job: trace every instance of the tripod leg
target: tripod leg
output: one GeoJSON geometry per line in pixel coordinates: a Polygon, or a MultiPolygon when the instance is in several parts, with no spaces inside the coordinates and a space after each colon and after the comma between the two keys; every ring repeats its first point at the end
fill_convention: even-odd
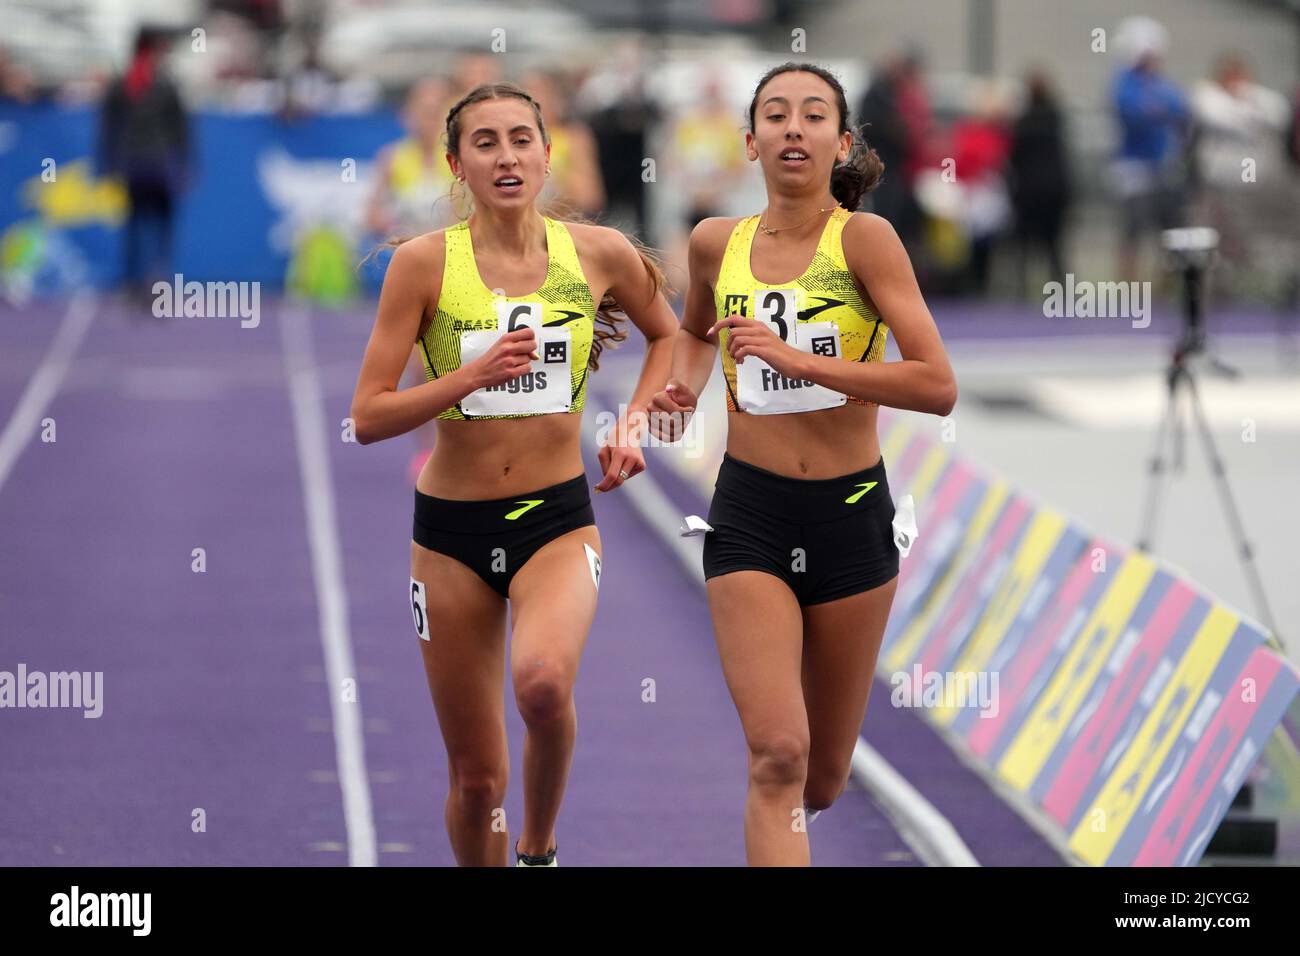
{"type": "Polygon", "coordinates": [[[1141,518],[1141,526],[1137,546],[1140,551],[1149,552],[1154,544],[1158,505],[1162,498],[1162,489],[1167,473],[1165,455],[1167,439],[1172,432],[1176,441],[1178,432],[1177,413],[1177,372],[1171,369],[1167,379],[1168,384],[1167,401],[1165,413],[1158,427],[1155,443],[1149,466],[1148,488],[1145,506],[1141,518]]]}
{"type": "MultiPolygon", "coordinates": [[[[1185,469],[1185,441],[1186,435],[1182,416],[1177,406],[1179,391],[1175,385],[1173,396],[1171,400],[1175,406],[1172,423],[1172,438],[1171,443],[1172,471],[1177,474],[1182,474],[1185,469]]],[[[1179,379],[1188,372],[1180,368],[1176,374],[1179,379]]]]}
{"type": "Polygon", "coordinates": [[[1221,503],[1232,533],[1236,541],[1248,584],[1253,592],[1261,622],[1281,641],[1254,558],[1253,550],[1247,538],[1239,512],[1227,478],[1224,463],[1215,444],[1194,380],[1189,373],[1188,380],[1193,411],[1219,492],[1221,503]]]}

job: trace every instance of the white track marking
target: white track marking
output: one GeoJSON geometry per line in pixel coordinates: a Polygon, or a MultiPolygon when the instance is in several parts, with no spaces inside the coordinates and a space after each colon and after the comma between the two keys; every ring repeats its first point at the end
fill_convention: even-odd
{"type": "Polygon", "coordinates": [[[0,489],[4,485],[25,446],[36,436],[42,416],[55,396],[98,309],[98,300],[92,292],[82,290],[74,293],[49,349],[19,400],[0,438],[0,489]]]}
{"type": "Polygon", "coordinates": [[[279,322],[290,394],[309,539],[334,731],[339,782],[342,791],[350,866],[375,866],[377,862],[376,836],[365,759],[360,694],[354,704],[341,701],[342,680],[357,677],[349,630],[345,583],[336,517],[336,506],[326,442],[327,426],[323,411],[324,397],[316,367],[307,314],[301,307],[287,305],[280,311],[279,322]]]}

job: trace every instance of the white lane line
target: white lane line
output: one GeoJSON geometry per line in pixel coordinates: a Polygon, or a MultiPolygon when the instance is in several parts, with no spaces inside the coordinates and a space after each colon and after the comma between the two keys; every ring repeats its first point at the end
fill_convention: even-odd
{"type": "Polygon", "coordinates": [[[290,395],[312,563],[333,725],[339,782],[342,792],[350,866],[377,866],[376,838],[365,758],[359,688],[354,704],[342,701],[343,680],[358,678],[350,640],[346,593],[326,435],[323,393],[316,368],[307,315],[303,309],[288,303],[281,309],[279,323],[290,395]]]}
{"type": "MultiPolygon", "coordinates": [[[[976,866],[980,865],[950,822],[918,791],[913,787],[871,746],[859,738],[851,763],[852,774],[870,794],[895,826],[900,836],[920,859],[930,866],[976,866]]],[[[636,478],[626,482],[615,493],[625,495],[638,515],[649,528],[674,555],[687,573],[703,591],[706,587],[698,539],[683,538],[678,532],[684,517],[655,482],[648,469],[636,478]]],[[[583,431],[589,454],[594,455],[597,450],[594,438],[583,431]]]]}
{"type": "Polygon", "coordinates": [[[902,839],[927,866],[981,866],[948,819],[943,815],[872,747],[859,737],[851,761],[851,772],[855,779],[865,788],[892,823],[902,839]]]}
{"type": "Polygon", "coordinates": [[[36,436],[42,417],[58,390],[98,310],[98,300],[93,292],[82,290],[73,294],[63,318],[45,357],[20,398],[0,438],[0,489],[4,485],[26,444],[36,436]]]}

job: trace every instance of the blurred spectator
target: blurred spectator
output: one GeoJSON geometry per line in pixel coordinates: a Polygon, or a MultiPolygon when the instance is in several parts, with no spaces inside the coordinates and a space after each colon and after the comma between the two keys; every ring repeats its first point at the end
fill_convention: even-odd
{"type": "Polygon", "coordinates": [[[291,121],[327,111],[337,100],[341,78],[331,69],[321,62],[317,45],[313,43],[305,47],[299,61],[284,70],[283,81],[284,93],[280,111],[281,118],[291,121]]]}
{"type": "Polygon", "coordinates": [[[919,47],[911,47],[903,54],[895,83],[895,102],[907,133],[907,150],[904,166],[904,171],[910,182],[914,182],[919,172],[933,162],[931,143],[934,127],[932,111],[923,73],[925,65],[923,54],[919,47]]]}
{"type": "Polygon", "coordinates": [[[901,234],[905,214],[904,207],[912,198],[904,171],[907,159],[908,132],[896,103],[896,79],[901,65],[897,56],[892,54],[885,58],[872,74],[868,88],[859,105],[856,120],[863,128],[863,135],[884,163],[885,172],[879,184],[867,197],[871,212],[889,220],[901,234]]]}
{"type": "Polygon", "coordinates": [[[8,100],[19,103],[29,103],[37,99],[40,91],[32,73],[21,64],[13,61],[4,49],[0,47],[0,100],[8,100]]]}
{"type": "Polygon", "coordinates": [[[1071,198],[1071,193],[1062,113],[1048,77],[1044,71],[1034,70],[1026,77],[1026,104],[1014,125],[1009,163],[1010,185],[1015,217],[1015,232],[1019,249],[1019,279],[1021,296],[1028,294],[1028,275],[1030,255],[1040,247],[1047,259],[1050,280],[1064,282],[1065,270],[1061,252],[1061,236],[1071,198]]]}
{"type": "Polygon", "coordinates": [[[1213,77],[1198,82],[1190,98],[1195,119],[1196,222],[1219,231],[1219,268],[1224,271],[1224,287],[1239,281],[1252,266],[1259,266],[1267,276],[1270,264],[1259,240],[1278,239],[1295,230],[1295,207],[1291,199],[1292,173],[1287,167],[1284,142],[1291,111],[1285,96],[1252,82],[1248,66],[1241,55],[1232,52],[1219,57],[1213,77]]]}
{"type": "Polygon", "coordinates": [[[447,83],[439,78],[427,78],[411,88],[402,110],[402,121],[408,133],[404,138],[383,148],[376,158],[376,182],[366,213],[367,228],[372,232],[388,236],[414,236],[452,224],[459,219],[449,194],[454,180],[447,163],[444,139],[447,92],[447,83]]]}
{"type": "Polygon", "coordinates": [[[144,28],[137,36],[132,59],[124,75],[111,83],[105,93],[99,120],[98,154],[101,173],[121,178],[128,196],[129,208],[124,240],[124,284],[147,296],[153,280],[169,272],[176,198],[191,175],[190,137],[187,117],[177,89],[164,72],[164,35],[144,28]]]}
{"type": "Polygon", "coordinates": [[[1011,144],[1004,97],[990,81],[976,91],[973,111],[955,124],[951,136],[956,175],[962,188],[963,208],[963,224],[969,245],[969,256],[965,286],[967,290],[982,295],[987,291],[991,257],[995,242],[1010,221],[1010,209],[1004,175],[1011,144]]]}
{"type": "Polygon", "coordinates": [[[1300,167],[1300,88],[1297,89],[1292,98],[1290,110],[1290,114],[1286,136],[1286,154],[1293,167],[1300,167]]]}
{"type": "Polygon", "coordinates": [[[660,240],[647,234],[646,183],[643,177],[645,159],[648,155],[647,140],[650,129],[659,122],[660,110],[646,89],[643,69],[633,64],[623,73],[621,86],[614,99],[591,117],[591,125],[597,138],[601,171],[608,195],[606,217],[650,245],[658,245],[660,240]]]}
{"type": "Polygon", "coordinates": [[[599,163],[596,139],[590,127],[572,115],[570,92],[561,77],[540,71],[535,71],[524,75],[520,86],[538,101],[551,145],[550,162],[551,171],[540,197],[543,203],[555,202],[586,218],[596,219],[604,209],[605,191],[599,163]]]}
{"type": "Polygon", "coordinates": [[[492,54],[478,52],[462,53],[457,59],[449,86],[447,110],[458,100],[479,85],[494,83],[502,80],[499,57],[492,54]]]}
{"type": "MultiPolygon", "coordinates": [[[[1285,154],[1289,162],[1292,190],[1297,190],[1296,177],[1300,175],[1300,87],[1297,88],[1292,97],[1287,131],[1285,135],[1285,154]]],[[[1280,303],[1281,314],[1287,317],[1287,323],[1293,327],[1300,325],[1300,254],[1292,258],[1289,266],[1282,299],[1280,303]]],[[[1300,359],[1300,348],[1294,338],[1288,338],[1286,346],[1293,364],[1300,359]]],[[[1296,241],[1292,230],[1291,245],[1296,241]]]]}
{"type": "Polygon", "coordinates": [[[214,12],[221,11],[236,15],[248,21],[251,26],[262,31],[275,31],[283,29],[285,25],[285,18],[281,0],[209,0],[209,9],[214,12]]]}
{"type": "Polygon", "coordinates": [[[686,194],[685,228],[688,232],[704,219],[724,214],[726,196],[745,167],[741,121],[739,116],[727,108],[720,80],[716,73],[708,72],[700,85],[700,98],[676,118],[671,133],[671,158],[675,182],[680,182],[686,194]]]}
{"type": "Polygon", "coordinates": [[[1190,114],[1186,100],[1176,85],[1161,75],[1162,60],[1167,44],[1167,33],[1158,22],[1141,16],[1124,20],[1118,32],[1118,41],[1130,64],[1117,73],[1112,89],[1112,100],[1121,133],[1119,152],[1113,167],[1115,186],[1120,203],[1123,223],[1118,256],[1119,279],[1134,282],[1138,276],[1138,250],[1143,236],[1181,224],[1187,184],[1184,157],[1184,133],[1190,114]]]}
{"type": "Polygon", "coordinates": [[[922,75],[923,59],[919,49],[910,48],[906,53],[887,55],[873,75],[870,86],[860,103],[855,122],[866,125],[864,137],[885,163],[885,173],[880,185],[870,194],[871,211],[889,220],[911,252],[920,234],[922,215],[915,194],[918,174],[930,164],[933,127],[931,110],[922,75]]]}

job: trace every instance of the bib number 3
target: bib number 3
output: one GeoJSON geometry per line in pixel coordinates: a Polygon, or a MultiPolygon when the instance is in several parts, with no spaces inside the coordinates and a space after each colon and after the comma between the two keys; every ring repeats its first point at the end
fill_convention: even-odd
{"type": "MultiPolygon", "coordinates": [[[[840,406],[846,403],[845,394],[807,380],[790,378],[773,369],[769,364],[751,355],[735,366],[740,407],[746,412],[756,414],[778,414],[816,410],[840,406]]],[[[784,342],[806,353],[837,357],[841,354],[838,327],[834,322],[798,322],[799,289],[757,289],[751,299],[755,304],[755,319],[766,323],[784,342]]]]}
{"type": "Polygon", "coordinates": [[[541,302],[497,302],[497,329],[461,332],[461,363],[466,364],[483,356],[504,334],[525,327],[532,327],[539,359],[531,361],[529,370],[511,380],[476,390],[462,400],[461,407],[467,415],[543,414],[570,411],[572,404],[570,368],[572,348],[571,333],[567,328],[545,328],[542,321],[543,307],[541,302]]]}

